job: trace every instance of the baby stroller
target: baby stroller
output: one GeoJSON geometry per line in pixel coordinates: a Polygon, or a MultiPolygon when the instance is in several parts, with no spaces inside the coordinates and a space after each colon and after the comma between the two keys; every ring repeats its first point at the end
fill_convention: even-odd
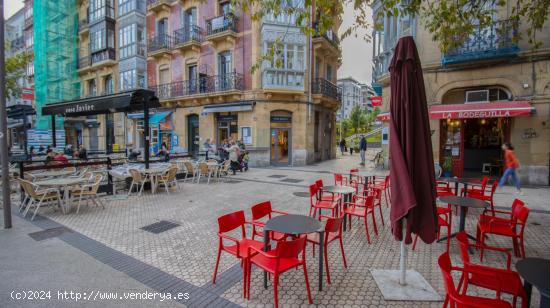
{"type": "Polygon", "coordinates": [[[239,166],[241,171],[248,171],[248,167],[249,155],[248,151],[242,151],[238,159],[239,166]]]}

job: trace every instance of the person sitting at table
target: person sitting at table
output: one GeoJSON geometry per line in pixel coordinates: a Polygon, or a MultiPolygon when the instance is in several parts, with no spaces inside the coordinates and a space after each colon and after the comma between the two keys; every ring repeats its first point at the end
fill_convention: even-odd
{"type": "Polygon", "coordinates": [[[78,151],[78,158],[79,158],[83,160],[87,160],[88,159],[87,156],[87,152],[86,148],[82,145],[80,145],[78,151]]]}
{"type": "Polygon", "coordinates": [[[55,153],[50,149],[49,148],[46,152],[45,164],[48,165],[52,160],[53,162],[53,159],[55,155],[55,153]]]}
{"type": "Polygon", "coordinates": [[[137,160],[138,156],[141,155],[141,151],[139,149],[135,148],[131,150],[129,156],[129,160],[137,160]]]}
{"type": "Polygon", "coordinates": [[[53,158],[53,161],[57,161],[62,163],[67,164],[69,163],[69,160],[65,157],[63,153],[59,152],[58,154],[57,152],[53,158]]]}

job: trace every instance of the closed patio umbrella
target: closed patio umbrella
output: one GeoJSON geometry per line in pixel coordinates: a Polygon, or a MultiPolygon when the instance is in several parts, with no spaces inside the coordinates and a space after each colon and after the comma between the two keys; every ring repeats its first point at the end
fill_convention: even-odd
{"type": "Polygon", "coordinates": [[[391,88],[390,113],[390,176],[391,204],[390,215],[392,232],[396,240],[401,241],[400,270],[373,269],[371,272],[385,300],[430,301],[440,300],[439,295],[419,272],[412,270],[406,270],[407,256],[407,245],[412,242],[411,233],[417,234],[425,243],[431,243],[436,239],[437,217],[435,202],[436,196],[433,155],[422,70],[413,37],[403,37],[398,42],[389,68],[391,88]]]}
{"type": "MultiPolygon", "coordinates": [[[[434,172],[434,163],[425,91],[422,70],[416,46],[412,37],[408,36],[400,39],[395,49],[394,55],[390,65],[391,92],[390,109],[390,159],[391,207],[390,216],[393,236],[402,243],[402,258],[407,256],[405,244],[410,244],[412,240],[411,233],[417,234],[425,243],[431,243],[436,239],[437,221],[436,204],[436,186],[434,172]]],[[[404,276],[406,260],[402,260],[402,271],[404,276]]]]}

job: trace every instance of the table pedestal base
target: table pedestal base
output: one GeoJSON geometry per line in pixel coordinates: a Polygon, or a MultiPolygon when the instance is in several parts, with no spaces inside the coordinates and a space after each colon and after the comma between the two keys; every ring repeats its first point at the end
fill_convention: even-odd
{"type": "Polygon", "coordinates": [[[383,296],[384,300],[391,301],[443,301],[439,295],[419,272],[412,270],[407,270],[406,275],[407,285],[402,285],[398,282],[401,276],[401,270],[384,270],[372,269],[371,273],[383,296]]]}

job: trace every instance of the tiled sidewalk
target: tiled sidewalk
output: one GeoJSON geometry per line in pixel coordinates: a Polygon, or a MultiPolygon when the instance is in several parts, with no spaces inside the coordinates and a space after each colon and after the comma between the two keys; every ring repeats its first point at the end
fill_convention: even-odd
{"type": "MultiPolygon", "coordinates": [[[[132,259],[157,269],[181,281],[181,286],[193,295],[217,297],[212,303],[223,305],[232,303],[244,306],[272,306],[274,291],[270,288],[263,290],[261,272],[253,272],[251,297],[250,301],[242,299],[241,271],[235,259],[228,255],[222,255],[217,286],[211,284],[217,246],[216,229],[216,218],[223,214],[242,209],[250,216],[250,205],[265,200],[271,200],[274,208],[293,213],[307,214],[309,207],[309,198],[300,197],[309,184],[320,178],[327,183],[333,183],[331,172],[344,172],[356,164],[359,157],[355,155],[352,159],[348,156],[308,167],[252,169],[245,173],[239,173],[228,183],[194,184],[184,183],[178,192],[117,199],[108,202],[105,210],[93,207],[81,209],[81,213],[65,215],[47,209],[44,214],[47,218],[132,259]],[[140,229],[160,221],[167,221],[179,225],[169,230],[156,234],[140,229]]],[[[363,223],[354,221],[353,229],[346,233],[344,239],[348,268],[344,270],[338,245],[328,248],[332,283],[319,292],[316,287],[312,287],[313,302],[319,306],[380,307],[411,307],[409,302],[385,302],[370,273],[369,269],[397,269],[399,265],[399,244],[393,240],[388,224],[389,210],[384,206],[385,227],[379,227],[379,235],[375,236],[371,225],[372,245],[367,244],[363,223]]],[[[550,188],[525,189],[524,200],[536,210],[531,215],[526,231],[526,252],[528,256],[550,257],[550,206],[544,200],[550,199],[550,188]]],[[[435,260],[445,248],[444,243],[430,245],[419,244],[416,251],[410,253],[408,267],[419,271],[439,293],[443,294],[441,275],[435,260]]],[[[281,277],[279,297],[281,306],[296,306],[307,305],[307,297],[301,271],[291,271],[281,277]]],[[[314,259],[309,248],[307,258],[311,286],[317,286],[317,259],[314,259]]],[[[509,206],[513,197],[505,191],[497,197],[497,206],[509,206]]],[[[486,263],[503,267],[504,257],[490,254],[486,263]]],[[[488,243],[504,247],[511,247],[511,241],[492,237],[488,243]]],[[[466,228],[474,234],[476,213],[470,212],[466,228]]],[[[414,303],[421,307],[441,307],[441,302],[414,303]]],[[[451,250],[454,260],[458,261],[457,250],[453,242],[451,250]]],[[[455,217],[453,230],[458,230],[458,217],[455,217]]],[[[534,294],[534,305],[539,301],[534,294]]]]}

